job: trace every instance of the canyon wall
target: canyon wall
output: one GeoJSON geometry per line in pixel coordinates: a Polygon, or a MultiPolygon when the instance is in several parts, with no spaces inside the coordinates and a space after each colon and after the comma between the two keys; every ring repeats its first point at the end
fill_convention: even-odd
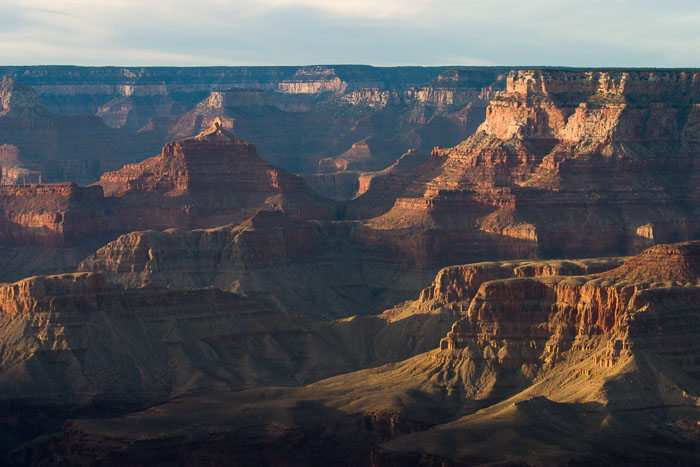
{"type": "MultiPolygon", "coordinates": [[[[695,420],[698,414],[697,345],[700,322],[696,306],[700,281],[697,272],[700,242],[656,246],[620,265],[620,259],[610,260],[481,263],[444,269],[421,298],[422,306],[434,306],[438,309],[461,303],[468,305],[441,348],[392,364],[333,377],[303,387],[243,391],[212,396],[181,398],[158,407],[122,417],[75,420],[65,425],[63,436],[52,451],[76,462],[95,456],[107,463],[119,459],[167,459],[162,448],[169,445],[176,432],[190,440],[186,464],[220,445],[218,463],[235,457],[249,463],[274,458],[280,445],[312,465],[324,465],[333,454],[356,465],[465,465],[490,462],[567,463],[607,461],[693,463],[697,446],[695,420]],[[186,422],[196,413],[209,413],[206,428],[186,422]],[[649,435],[673,448],[665,451],[650,441],[649,435]],[[345,452],[338,435],[354,447],[352,454],[345,452]],[[243,443],[248,447],[244,455],[228,448],[243,443]],[[472,301],[466,290],[479,289],[472,301]],[[354,426],[351,434],[340,426],[354,426]],[[318,445],[319,429],[325,434],[318,445]]],[[[285,465],[297,463],[297,458],[276,461],[285,465]]]]}
{"type": "Polygon", "coordinates": [[[0,165],[2,172],[0,184],[5,185],[70,181],[81,184],[93,183],[105,170],[113,170],[128,162],[136,161],[157,149],[157,142],[145,135],[134,135],[125,131],[109,128],[96,116],[83,115],[75,116],[57,115],[48,111],[34,89],[10,78],[4,78],[0,84],[0,165]]]}
{"type": "Polygon", "coordinates": [[[451,149],[435,149],[427,164],[409,174],[386,177],[349,205],[348,214],[357,218],[377,217],[365,223],[378,242],[394,243],[393,235],[399,229],[412,229],[416,235],[428,235],[427,229],[439,229],[447,236],[445,240],[435,240],[437,251],[453,231],[463,238],[491,238],[504,256],[568,257],[635,253],[655,243],[694,239],[698,234],[695,210],[697,153],[697,128],[698,76],[697,72],[669,71],[590,72],[535,70],[510,73],[506,92],[493,98],[482,125],[473,136],[451,149]]]}

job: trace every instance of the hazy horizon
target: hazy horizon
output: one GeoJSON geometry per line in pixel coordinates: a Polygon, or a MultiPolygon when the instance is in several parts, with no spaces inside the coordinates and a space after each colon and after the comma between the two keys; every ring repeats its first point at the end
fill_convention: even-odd
{"type": "Polygon", "coordinates": [[[700,4],[687,0],[662,5],[649,0],[547,0],[520,1],[388,0],[379,6],[368,0],[348,2],[313,0],[266,0],[208,1],[206,9],[182,0],[172,0],[145,5],[132,0],[103,2],[30,0],[22,2],[0,0],[0,65],[157,66],[231,66],[329,64],[363,64],[377,66],[543,66],[589,68],[700,68],[700,4]]]}

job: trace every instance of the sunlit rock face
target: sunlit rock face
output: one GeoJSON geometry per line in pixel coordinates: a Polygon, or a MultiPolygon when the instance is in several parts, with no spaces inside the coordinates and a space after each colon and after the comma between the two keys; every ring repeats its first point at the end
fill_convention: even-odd
{"type": "MultiPolygon", "coordinates": [[[[670,71],[588,72],[534,70],[514,72],[508,77],[506,92],[492,99],[484,121],[473,136],[451,149],[436,149],[428,162],[415,172],[377,179],[366,194],[351,202],[348,213],[359,218],[378,216],[367,223],[368,235],[393,245],[392,235],[400,229],[412,229],[418,235],[428,235],[428,229],[460,232],[466,248],[470,238],[475,246],[493,242],[491,249],[504,257],[523,256],[564,257],[635,253],[655,243],[693,239],[698,234],[697,209],[698,100],[700,76],[695,72],[670,71]]],[[[430,240],[437,254],[444,246],[443,255],[456,248],[446,240],[430,240]]]]}
{"type": "Polygon", "coordinates": [[[104,174],[97,184],[103,187],[106,196],[113,198],[123,216],[133,216],[127,220],[130,230],[177,227],[187,228],[210,227],[241,221],[262,209],[277,209],[301,218],[329,219],[335,216],[332,203],[313,192],[300,178],[273,166],[259,157],[254,146],[235,137],[224,129],[222,123],[216,120],[211,128],[194,137],[169,143],[163,149],[161,154],[137,164],[128,165],[118,171],[104,174]]]}

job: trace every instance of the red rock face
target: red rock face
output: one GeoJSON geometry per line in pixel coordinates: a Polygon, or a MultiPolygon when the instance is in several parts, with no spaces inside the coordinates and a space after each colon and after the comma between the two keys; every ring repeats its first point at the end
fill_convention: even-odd
{"type": "Polygon", "coordinates": [[[640,350],[651,349],[682,366],[690,373],[698,373],[697,356],[700,349],[693,343],[700,329],[700,318],[693,306],[700,296],[700,290],[697,286],[700,280],[699,241],[679,244],[655,246],[632,258],[618,268],[596,275],[566,278],[556,277],[537,279],[499,279],[482,283],[464,318],[455,323],[452,330],[441,343],[442,350],[469,349],[470,355],[514,367],[521,364],[548,365],[556,363],[565,352],[585,344],[590,339],[602,335],[607,347],[597,359],[600,366],[610,366],[640,350]],[[675,335],[674,339],[665,339],[663,335],[675,335]]]}
{"type": "Polygon", "coordinates": [[[470,301],[476,294],[483,283],[494,280],[512,278],[587,275],[606,271],[616,268],[622,264],[623,258],[607,258],[570,261],[566,260],[532,261],[511,261],[473,264],[447,267],[439,271],[432,285],[421,292],[420,300],[436,300],[441,303],[447,303],[459,301],[470,301]]]}
{"type": "Polygon", "coordinates": [[[236,138],[225,131],[219,121],[212,129],[197,136],[167,144],[160,155],[103,175],[98,184],[104,188],[106,196],[113,198],[121,215],[132,217],[125,220],[130,230],[153,228],[160,229],[175,227],[195,228],[208,227],[241,221],[261,209],[277,209],[301,218],[330,218],[334,216],[332,205],[311,191],[301,179],[273,166],[259,158],[253,145],[236,138]]]}
{"type": "MultiPolygon", "coordinates": [[[[0,276],[12,281],[27,275],[55,273],[73,269],[79,261],[97,248],[124,233],[141,230],[179,228],[206,228],[239,223],[263,210],[275,210],[300,219],[333,219],[336,214],[335,203],[316,194],[298,177],[269,164],[258,157],[253,145],[235,138],[220,128],[200,136],[167,144],[161,155],[104,175],[98,184],[86,188],[72,184],[38,184],[7,187],[0,190],[0,245],[17,258],[0,264],[0,276]]],[[[5,149],[5,155],[12,158],[12,151],[5,149]]]]}
{"type": "Polygon", "coordinates": [[[44,247],[65,245],[90,236],[100,236],[109,231],[110,227],[105,210],[103,194],[101,187],[79,187],[74,184],[58,184],[7,186],[0,188],[0,240],[3,245],[39,245],[44,247]]]}
{"type": "Polygon", "coordinates": [[[408,175],[387,177],[350,205],[349,214],[359,218],[385,213],[366,224],[389,244],[395,229],[458,231],[463,238],[492,237],[494,255],[563,257],[634,253],[654,243],[689,240],[698,233],[695,211],[697,191],[695,170],[698,151],[695,103],[700,93],[698,73],[672,72],[562,72],[532,71],[511,74],[506,92],[492,100],[485,120],[475,135],[452,149],[436,149],[429,163],[408,175]]]}

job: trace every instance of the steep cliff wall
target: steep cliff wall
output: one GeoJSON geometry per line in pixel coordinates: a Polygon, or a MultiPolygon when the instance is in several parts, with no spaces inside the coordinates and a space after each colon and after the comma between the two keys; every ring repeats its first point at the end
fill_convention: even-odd
{"type": "Polygon", "coordinates": [[[3,245],[16,244],[38,245],[47,247],[63,245],[91,236],[99,236],[111,230],[103,202],[103,195],[100,187],[79,187],[73,183],[58,184],[7,186],[0,188],[0,240],[3,245]]]}
{"type": "MultiPolygon", "coordinates": [[[[508,79],[506,92],[493,98],[485,119],[475,135],[451,149],[436,149],[428,163],[412,173],[379,181],[369,192],[351,203],[348,214],[358,218],[384,214],[366,223],[368,228],[390,243],[393,229],[414,229],[419,236],[427,228],[461,232],[461,237],[488,237],[496,244],[492,248],[518,255],[552,257],[635,253],[655,243],[693,239],[698,233],[694,203],[697,156],[695,109],[699,97],[697,72],[669,71],[590,72],[534,70],[513,72],[508,79]]],[[[436,242],[448,245],[448,232],[445,240],[436,242]]]]}

